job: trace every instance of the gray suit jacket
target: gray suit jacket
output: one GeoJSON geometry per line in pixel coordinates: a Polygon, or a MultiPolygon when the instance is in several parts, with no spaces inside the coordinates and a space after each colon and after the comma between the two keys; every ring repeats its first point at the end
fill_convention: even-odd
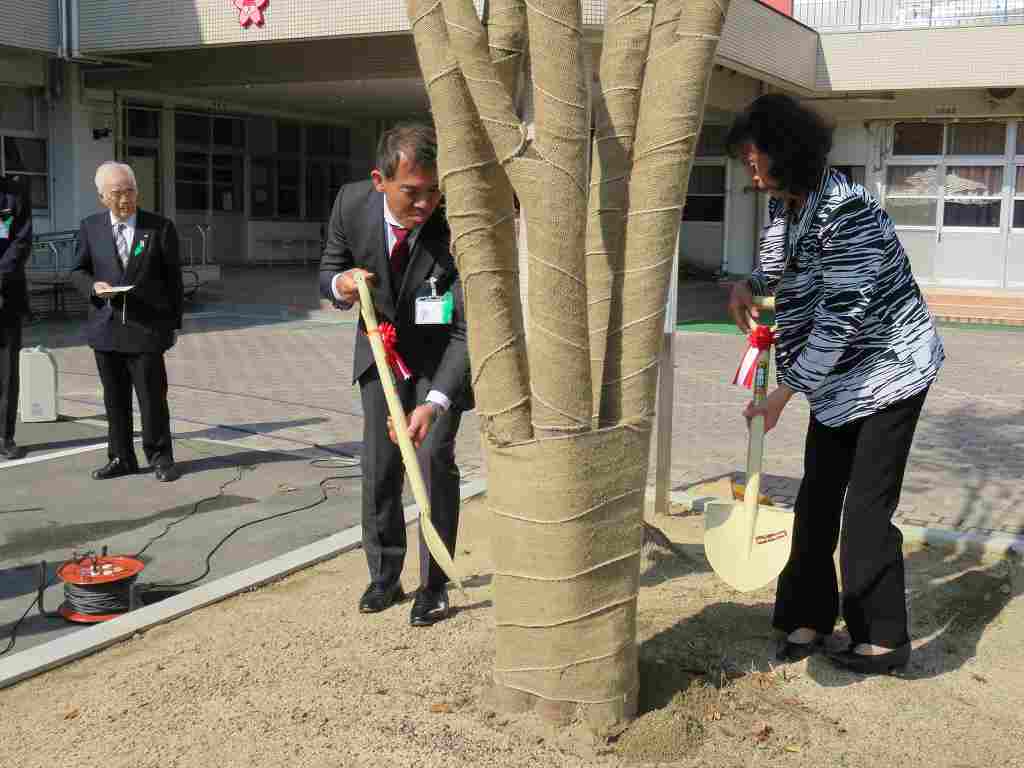
{"type": "MultiPolygon", "coordinates": [[[[442,392],[458,407],[464,409],[473,407],[462,287],[450,247],[450,233],[441,208],[424,224],[413,246],[401,285],[395,285],[391,274],[384,217],[384,196],[374,188],[370,180],[342,186],[335,201],[328,227],[328,237],[320,268],[320,288],[323,297],[334,301],[331,283],[337,273],[356,267],[365,269],[377,275],[371,289],[378,319],[391,322],[396,328],[399,352],[416,377],[429,379],[432,388],[442,392]],[[449,325],[415,325],[415,298],[428,293],[430,277],[436,278],[438,292],[452,291],[455,304],[453,322],[449,325]]],[[[357,380],[375,365],[361,320],[354,348],[353,381],[357,380]]]]}

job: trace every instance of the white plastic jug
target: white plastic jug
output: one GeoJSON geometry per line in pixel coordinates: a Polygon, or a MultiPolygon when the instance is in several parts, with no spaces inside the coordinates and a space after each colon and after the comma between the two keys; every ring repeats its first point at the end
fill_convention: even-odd
{"type": "Polygon", "coordinates": [[[57,400],[58,394],[58,379],[56,362],[52,354],[41,346],[22,349],[20,353],[20,369],[19,412],[22,422],[53,422],[58,420],[57,400]]]}

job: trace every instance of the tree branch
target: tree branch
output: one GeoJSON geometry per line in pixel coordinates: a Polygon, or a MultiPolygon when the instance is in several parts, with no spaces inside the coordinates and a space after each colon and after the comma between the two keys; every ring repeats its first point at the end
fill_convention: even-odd
{"type": "Polygon", "coordinates": [[[652,418],[666,299],[670,280],[679,279],[670,270],[693,157],[701,126],[706,95],[728,0],[657,0],[650,47],[643,87],[629,188],[629,209],[626,227],[621,321],[609,325],[607,349],[608,360],[617,360],[620,370],[617,377],[606,376],[602,396],[602,419],[636,421],[652,418]]]}
{"type": "Polygon", "coordinates": [[[439,144],[439,170],[452,232],[452,248],[458,262],[470,328],[469,343],[477,408],[485,438],[497,446],[533,437],[528,371],[518,279],[515,243],[513,193],[507,176],[499,164],[476,109],[460,68],[450,49],[446,22],[440,0],[408,0],[408,10],[420,63],[432,107],[439,144]]]}
{"type": "Polygon", "coordinates": [[[605,358],[609,323],[620,324],[622,319],[621,288],[624,266],[623,245],[627,210],[629,206],[628,187],[641,93],[654,13],[652,0],[608,0],[599,74],[600,93],[595,101],[595,127],[586,238],[587,284],[594,412],[599,427],[610,423],[607,413],[601,418],[602,400],[605,378],[614,379],[621,375],[617,358],[605,358]]]}

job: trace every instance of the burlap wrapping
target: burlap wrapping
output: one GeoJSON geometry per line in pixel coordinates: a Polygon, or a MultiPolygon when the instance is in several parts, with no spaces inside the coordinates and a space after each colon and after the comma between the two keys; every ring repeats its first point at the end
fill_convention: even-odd
{"type": "Polygon", "coordinates": [[[594,704],[627,699],[636,688],[635,629],[643,498],[650,430],[619,426],[610,429],[489,449],[487,510],[493,515],[493,549],[495,561],[496,651],[495,682],[551,700],[594,704]]]}

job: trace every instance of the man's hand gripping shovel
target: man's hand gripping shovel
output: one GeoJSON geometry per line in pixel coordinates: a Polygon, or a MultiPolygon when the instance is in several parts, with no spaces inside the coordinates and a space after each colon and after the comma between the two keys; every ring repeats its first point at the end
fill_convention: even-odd
{"type": "MultiPolygon", "coordinates": [[[[792,541],[793,515],[791,511],[759,503],[764,439],[764,416],[757,416],[750,421],[747,461],[747,476],[742,504],[729,500],[720,500],[707,503],[704,510],[705,528],[705,553],[713,569],[720,578],[738,591],[750,591],[763,587],[779,575],[788,560],[792,541]]],[[[754,400],[757,404],[766,398],[771,349],[770,330],[766,328],[751,337],[757,348],[753,386],[754,400]]],[[[755,305],[760,309],[774,309],[773,299],[756,298],[755,305]]]]}
{"type": "Polygon", "coordinates": [[[407,418],[396,389],[392,371],[379,329],[370,291],[363,274],[358,273],[353,277],[359,292],[361,313],[385,395],[403,461],[416,503],[420,510],[419,523],[429,552],[451,581],[455,583],[466,601],[469,602],[452,559],[432,522],[429,499],[413,444],[409,436],[407,418]]]}

